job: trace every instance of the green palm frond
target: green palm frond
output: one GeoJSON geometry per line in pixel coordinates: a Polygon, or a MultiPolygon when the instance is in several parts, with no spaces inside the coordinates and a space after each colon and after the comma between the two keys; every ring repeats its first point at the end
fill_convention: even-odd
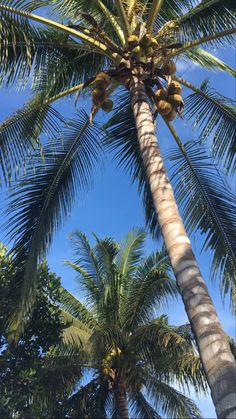
{"type": "Polygon", "coordinates": [[[68,291],[64,288],[61,285],[60,290],[60,303],[62,308],[69,314],[77,319],[91,332],[91,328],[92,329],[97,325],[97,321],[96,320],[91,313],[85,306],[83,303],[82,303],[68,291]]]}
{"type": "Polygon", "coordinates": [[[18,110],[10,117],[4,121],[0,127],[0,153],[1,171],[5,180],[6,184],[10,183],[15,178],[17,173],[23,174],[31,155],[35,153],[35,149],[41,150],[42,146],[39,139],[40,134],[43,133],[52,138],[59,134],[59,133],[66,122],[62,115],[43,100],[42,95],[37,95],[26,103],[24,107],[18,110]]]}
{"type": "Polygon", "coordinates": [[[4,42],[2,42],[0,59],[1,69],[1,82],[7,85],[16,84],[26,86],[31,75],[33,89],[45,90],[45,84],[50,94],[56,94],[62,90],[70,87],[86,80],[94,75],[100,69],[107,65],[107,59],[102,55],[97,53],[92,48],[80,43],[76,42],[71,38],[57,30],[48,28],[37,27],[29,23],[27,19],[1,12],[3,16],[2,31],[4,35],[4,42]]]}
{"type": "Polygon", "coordinates": [[[202,415],[195,403],[192,400],[170,386],[160,381],[154,377],[150,377],[147,381],[146,389],[151,400],[156,410],[160,410],[169,418],[186,417],[189,419],[201,419],[202,415]]]}
{"type": "Polygon", "coordinates": [[[20,333],[26,319],[33,305],[36,289],[36,279],[35,275],[37,262],[44,256],[51,243],[54,233],[62,222],[68,215],[78,192],[84,192],[91,182],[91,173],[98,160],[100,148],[98,141],[99,134],[97,128],[89,126],[89,118],[85,113],[81,113],[80,119],[70,122],[70,127],[64,136],[64,144],[59,137],[54,152],[50,147],[44,150],[45,162],[39,161],[33,172],[29,171],[18,185],[18,189],[13,190],[10,198],[9,211],[11,218],[8,223],[8,238],[14,237],[15,241],[12,252],[15,267],[22,271],[16,283],[16,291],[18,295],[18,310],[15,310],[10,321],[12,334],[20,333]]]}
{"type": "Polygon", "coordinates": [[[204,235],[202,249],[212,249],[212,255],[211,274],[213,278],[220,276],[223,295],[234,288],[236,279],[235,275],[236,269],[236,208],[235,197],[230,190],[224,179],[207,155],[204,149],[197,144],[189,143],[184,146],[174,130],[169,124],[172,133],[176,139],[179,149],[170,151],[170,157],[174,163],[172,166],[173,180],[176,194],[176,198],[181,207],[186,226],[190,233],[199,229],[204,235]]]}
{"type": "MultiPolygon", "coordinates": [[[[233,0],[203,0],[185,14],[182,16],[176,19],[176,23],[180,32],[184,42],[188,42],[206,36],[234,27],[234,21],[235,5],[233,0]]],[[[232,42],[232,36],[228,36],[223,38],[219,38],[210,42],[217,46],[219,43],[232,42]]]]}
{"type": "Polygon", "coordinates": [[[88,343],[91,334],[91,330],[86,326],[77,318],[68,313],[67,311],[61,310],[60,317],[64,324],[63,333],[62,340],[63,338],[63,343],[66,345],[80,347],[85,348],[88,343]]]}
{"type": "Polygon", "coordinates": [[[123,167],[125,171],[129,172],[132,182],[137,182],[139,191],[142,196],[142,200],[145,212],[146,223],[153,233],[154,236],[159,235],[159,230],[157,224],[157,219],[150,188],[145,175],[145,171],[139,147],[136,128],[131,105],[130,96],[131,95],[123,93],[117,103],[114,114],[112,117],[104,127],[107,133],[104,143],[111,152],[115,151],[115,157],[119,166],[123,167]]]}
{"type": "Polygon", "coordinates": [[[175,281],[170,278],[169,271],[169,267],[170,267],[166,252],[164,250],[161,252],[153,253],[142,262],[138,266],[134,274],[135,280],[131,282],[127,290],[127,300],[125,309],[124,322],[125,327],[127,327],[131,330],[138,325],[150,320],[153,314],[153,308],[157,309],[167,302],[167,298],[174,297],[178,293],[175,281]]]}
{"type": "Polygon", "coordinates": [[[89,417],[91,419],[107,419],[106,411],[106,407],[107,401],[109,404],[109,391],[107,383],[96,378],[87,384],[83,386],[64,402],[63,405],[66,413],[69,417],[75,415],[81,418],[89,417]]]}
{"type": "Polygon", "coordinates": [[[192,61],[193,62],[199,65],[205,69],[207,70],[214,71],[222,71],[228,73],[234,77],[236,77],[236,71],[231,67],[220,59],[216,57],[212,54],[201,48],[195,47],[188,50],[187,50],[180,54],[181,59],[182,57],[186,59],[190,66],[192,61]]]}
{"type": "Polygon", "coordinates": [[[148,402],[144,396],[141,391],[135,391],[129,396],[130,412],[131,415],[137,419],[161,419],[161,417],[148,402]]]}
{"type": "MultiPolygon", "coordinates": [[[[232,171],[233,174],[236,170],[236,107],[234,101],[222,95],[210,88],[208,82],[205,81],[201,84],[200,89],[194,88],[194,93],[189,96],[185,99],[185,115],[193,121],[193,127],[199,129],[200,129],[199,140],[204,143],[209,136],[210,136],[212,155],[216,155],[219,160],[224,166],[228,172],[232,171]]],[[[193,85],[189,85],[190,89],[193,85]]]]}
{"type": "Polygon", "coordinates": [[[144,250],[144,242],[146,238],[146,232],[142,229],[134,229],[134,228],[128,232],[121,244],[120,250],[118,255],[117,262],[118,269],[121,274],[125,276],[133,273],[136,268],[137,263],[139,263],[144,250]]]}

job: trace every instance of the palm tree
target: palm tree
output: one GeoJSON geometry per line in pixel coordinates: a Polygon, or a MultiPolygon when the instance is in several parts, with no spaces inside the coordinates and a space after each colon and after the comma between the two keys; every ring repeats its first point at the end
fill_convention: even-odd
{"type": "MultiPolygon", "coordinates": [[[[181,417],[200,418],[200,413],[193,401],[174,388],[172,384],[176,383],[183,388],[193,385],[196,391],[205,390],[205,378],[200,360],[196,353],[189,325],[175,327],[168,324],[167,316],[162,315],[157,318],[157,312],[169,298],[173,298],[178,292],[175,281],[170,277],[170,266],[165,250],[144,257],[145,231],[133,228],[119,245],[110,238],[100,239],[95,235],[95,247],[91,247],[86,236],[77,230],[72,237],[77,262],[67,262],[77,273],[81,291],[86,303],[81,302],[64,288],[61,289],[61,315],[65,325],[62,346],[48,357],[47,364],[55,367],[57,376],[61,366],[67,369],[67,373],[71,378],[77,361],[77,367],[74,373],[75,390],[71,392],[71,380],[69,384],[69,392],[73,394],[62,403],[64,413],[72,417],[117,418],[128,419],[129,415],[136,418],[160,418],[159,414],[164,414],[171,418],[181,417]],[[89,379],[86,384],[79,386],[77,373],[79,364],[89,379]]],[[[53,393],[55,399],[57,385],[54,380],[53,393]]]]}
{"type": "Polygon", "coordinates": [[[178,211],[172,188],[166,173],[156,136],[154,116],[158,113],[168,128],[178,148],[171,156],[174,161],[174,184],[177,198],[189,232],[197,228],[204,234],[203,249],[212,248],[212,274],[220,276],[223,293],[231,292],[232,301],[235,297],[236,247],[236,225],[235,198],[215,166],[202,149],[193,144],[183,144],[170,121],[183,111],[181,85],[193,93],[187,98],[185,115],[195,120],[195,125],[201,128],[200,139],[209,138],[213,155],[230,175],[235,171],[235,112],[232,101],[212,90],[206,82],[198,88],[175,74],[175,59],[183,58],[207,68],[220,70],[236,75],[232,68],[201,47],[209,44],[215,46],[231,42],[234,31],[232,15],[234,7],[231,0],[204,0],[198,4],[187,2],[119,0],[115,2],[96,0],[89,2],[70,0],[48,1],[8,0],[0,4],[3,42],[1,56],[1,78],[6,85],[17,84],[26,85],[30,80],[35,96],[1,126],[1,162],[3,178],[8,185],[18,175],[18,171],[26,165],[26,174],[12,193],[10,206],[9,237],[14,239],[15,264],[25,272],[16,279],[16,290],[18,305],[10,321],[11,338],[16,340],[33,305],[36,286],[36,266],[39,259],[46,253],[54,232],[69,212],[77,192],[86,187],[90,180],[90,172],[98,158],[100,148],[98,126],[89,124],[101,106],[107,112],[113,107],[108,95],[115,97],[117,106],[113,115],[106,125],[108,135],[106,144],[116,150],[117,158],[129,168],[133,179],[138,181],[146,212],[147,222],[154,232],[157,226],[161,231],[199,350],[218,415],[222,417],[232,417],[235,412],[235,394],[233,388],[236,366],[231,352],[192,250],[191,245],[178,211]],[[64,119],[52,106],[57,99],[82,91],[92,93],[93,104],[90,118],[83,113],[73,121],[67,121],[67,131],[51,143],[42,145],[38,139],[41,132],[55,137],[64,119]],[[48,6],[62,23],[44,17],[48,6]],[[44,6],[43,13],[33,14],[33,10],[44,6]]]}

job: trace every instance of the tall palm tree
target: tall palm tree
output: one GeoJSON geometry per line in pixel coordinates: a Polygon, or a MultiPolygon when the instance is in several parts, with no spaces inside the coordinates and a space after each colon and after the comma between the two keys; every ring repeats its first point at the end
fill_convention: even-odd
{"type": "MultiPolygon", "coordinates": [[[[201,414],[193,401],[174,388],[174,382],[183,388],[193,385],[197,391],[205,389],[205,378],[199,357],[197,356],[190,329],[187,325],[176,327],[169,325],[166,316],[157,317],[158,312],[169,298],[173,298],[178,292],[175,281],[170,277],[170,265],[165,251],[157,252],[144,258],[144,248],[145,234],[143,230],[132,229],[126,236],[120,245],[110,238],[100,239],[95,236],[95,246],[91,247],[86,236],[77,230],[72,237],[77,262],[67,262],[77,273],[81,292],[86,302],[82,303],[65,289],[61,289],[61,316],[67,326],[64,330],[62,347],[49,356],[46,364],[54,366],[58,374],[61,365],[67,369],[67,374],[72,377],[77,359],[77,366],[74,376],[76,390],[71,391],[71,380],[69,384],[69,392],[73,394],[62,403],[63,411],[70,417],[86,417],[103,418],[110,417],[124,419],[129,417],[142,418],[160,418],[159,414],[164,414],[171,418],[181,417],[200,418],[201,414]],[[89,378],[87,384],[79,386],[78,379],[78,364],[89,378]]],[[[54,380],[53,392],[54,398],[57,391],[57,385],[54,380]]]]}
{"type": "Polygon", "coordinates": [[[175,62],[180,58],[197,63],[206,68],[221,70],[236,75],[232,68],[201,47],[205,45],[217,46],[231,42],[235,30],[232,17],[234,6],[231,0],[204,0],[200,3],[133,0],[111,2],[99,0],[88,2],[72,0],[46,1],[8,0],[0,3],[3,42],[1,52],[1,78],[6,85],[32,83],[33,99],[1,126],[1,162],[3,178],[8,185],[25,164],[28,170],[11,197],[9,229],[11,238],[15,240],[15,263],[24,270],[23,281],[16,278],[16,290],[19,306],[10,320],[12,339],[18,335],[34,301],[36,263],[45,253],[59,224],[70,211],[76,192],[86,186],[90,178],[90,172],[99,155],[98,127],[89,124],[101,107],[108,112],[113,107],[108,95],[120,93],[114,115],[106,125],[109,146],[116,149],[118,159],[130,169],[133,179],[138,180],[146,211],[148,224],[155,230],[157,226],[161,231],[199,350],[218,415],[222,417],[232,417],[235,412],[235,394],[233,388],[236,367],[231,352],[192,250],[190,242],[180,217],[156,138],[154,117],[159,113],[179,149],[173,154],[176,195],[189,231],[198,228],[204,235],[203,249],[212,248],[212,270],[214,276],[220,275],[223,292],[231,291],[232,302],[235,297],[236,247],[236,225],[235,198],[225,182],[202,148],[198,149],[194,144],[183,145],[171,122],[183,109],[181,85],[193,91],[186,101],[186,115],[195,119],[195,125],[201,127],[200,139],[209,138],[215,159],[219,160],[229,174],[235,172],[235,111],[231,101],[213,90],[205,82],[198,88],[175,74],[175,62]],[[92,94],[91,116],[82,115],[74,121],[66,121],[68,128],[63,136],[45,146],[40,143],[39,136],[41,132],[53,137],[63,122],[63,118],[52,106],[52,102],[76,92],[77,99],[81,90],[92,94]],[[58,20],[46,18],[48,8],[58,20]],[[33,14],[33,10],[42,7],[43,13],[33,14]]]}

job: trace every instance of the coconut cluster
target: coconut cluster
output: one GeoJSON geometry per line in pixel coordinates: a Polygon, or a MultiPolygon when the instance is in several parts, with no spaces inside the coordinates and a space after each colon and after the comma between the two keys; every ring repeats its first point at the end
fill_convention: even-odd
{"type": "Polygon", "coordinates": [[[131,53],[131,57],[135,59],[137,61],[146,64],[148,58],[153,56],[154,52],[158,47],[158,43],[155,38],[152,37],[151,34],[146,33],[140,41],[138,36],[134,34],[130,35],[127,40],[127,48],[130,53],[131,53]]]}
{"type": "Polygon", "coordinates": [[[113,106],[113,102],[112,100],[108,98],[109,93],[108,90],[109,85],[111,81],[111,77],[107,74],[104,72],[100,72],[96,77],[94,83],[94,87],[92,93],[92,95],[93,105],[97,107],[100,106],[104,111],[109,112],[112,110],[113,106]]]}
{"type": "Polygon", "coordinates": [[[155,101],[156,110],[169,121],[173,121],[178,114],[183,110],[184,104],[181,94],[181,88],[180,84],[176,81],[172,81],[167,89],[162,88],[157,90],[155,93],[155,97],[154,101],[155,101]]]}

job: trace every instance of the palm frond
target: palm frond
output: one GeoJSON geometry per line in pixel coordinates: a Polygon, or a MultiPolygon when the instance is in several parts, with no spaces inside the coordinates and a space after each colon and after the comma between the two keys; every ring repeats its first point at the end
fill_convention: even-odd
{"type": "Polygon", "coordinates": [[[59,134],[59,133],[66,122],[62,115],[47,103],[43,99],[42,95],[37,95],[26,103],[24,107],[18,110],[10,117],[5,120],[0,127],[0,153],[1,171],[6,184],[8,184],[20,174],[22,175],[32,154],[34,154],[36,149],[41,150],[42,148],[39,137],[41,133],[43,133],[52,138],[59,134]]]}
{"type": "Polygon", "coordinates": [[[130,410],[130,414],[137,419],[161,419],[161,417],[148,402],[144,396],[141,391],[136,391],[131,394],[130,393],[129,400],[130,410]]]}
{"type": "Polygon", "coordinates": [[[200,89],[195,88],[193,93],[185,99],[185,115],[193,121],[193,128],[200,128],[199,140],[204,143],[210,135],[211,146],[211,150],[228,172],[232,171],[233,174],[236,170],[236,107],[234,101],[220,94],[209,87],[208,81],[205,81],[201,84],[200,89]]]}
{"type": "Polygon", "coordinates": [[[147,391],[149,396],[153,401],[155,409],[161,410],[168,418],[185,417],[192,419],[201,419],[202,415],[195,403],[192,400],[170,386],[164,383],[153,377],[150,377],[146,386],[147,391]]]}
{"type": "Polygon", "coordinates": [[[191,62],[193,62],[199,65],[205,69],[212,71],[221,71],[226,72],[233,76],[234,77],[236,77],[236,71],[231,67],[220,59],[216,57],[212,54],[201,48],[195,47],[188,50],[187,50],[180,54],[181,59],[182,57],[188,61],[191,66],[191,62]]]}
{"type": "Polygon", "coordinates": [[[63,332],[62,336],[63,342],[66,345],[84,348],[85,347],[86,347],[91,334],[91,330],[86,326],[78,319],[67,312],[68,311],[61,310],[60,315],[60,317],[64,324],[63,332]]]}
{"type": "MultiPolygon", "coordinates": [[[[203,0],[185,14],[175,20],[184,42],[188,42],[206,36],[229,29],[234,27],[234,18],[235,8],[234,1],[230,0],[203,0]]],[[[232,42],[232,36],[228,36],[226,37],[210,41],[214,45],[218,45],[219,43],[232,42]]]]}
{"type": "Polygon", "coordinates": [[[136,229],[134,228],[128,232],[123,241],[120,248],[117,258],[117,262],[118,269],[121,275],[125,276],[133,273],[136,268],[137,263],[139,262],[144,250],[144,242],[146,238],[146,232],[142,229],[136,229]]]}
{"type": "Polygon", "coordinates": [[[224,295],[235,287],[236,257],[236,208],[235,197],[230,190],[223,177],[209,158],[203,148],[196,144],[187,143],[184,147],[170,123],[169,125],[172,133],[177,142],[179,149],[172,150],[169,155],[173,162],[172,167],[173,178],[177,202],[179,202],[185,222],[187,228],[190,233],[198,229],[204,234],[202,250],[212,249],[212,255],[211,274],[213,278],[220,277],[222,291],[224,295]]]}
{"type": "Polygon", "coordinates": [[[51,243],[54,233],[62,222],[69,214],[78,192],[84,192],[91,182],[91,173],[98,160],[100,148],[98,141],[99,134],[97,128],[89,126],[89,117],[82,112],[80,118],[76,121],[70,121],[70,127],[64,136],[64,145],[60,137],[55,145],[56,152],[50,148],[44,150],[45,162],[39,161],[34,172],[28,172],[27,174],[12,192],[8,212],[10,216],[8,223],[8,237],[15,242],[12,250],[14,265],[18,271],[22,271],[16,281],[16,291],[18,295],[18,310],[15,310],[10,321],[12,335],[20,333],[33,305],[36,289],[36,264],[46,253],[51,243]]]}
{"type": "Polygon", "coordinates": [[[159,232],[157,225],[157,219],[150,188],[145,175],[145,170],[141,156],[133,114],[130,99],[130,95],[123,93],[117,103],[114,114],[112,117],[104,127],[106,131],[106,138],[104,139],[104,143],[111,152],[115,151],[116,155],[115,158],[117,161],[119,166],[123,167],[131,176],[132,182],[137,182],[139,191],[142,196],[142,200],[145,212],[146,223],[153,233],[154,236],[158,236],[159,232]]]}
{"type": "Polygon", "coordinates": [[[0,81],[6,85],[16,84],[26,86],[30,78],[33,88],[38,91],[42,90],[45,91],[45,85],[49,94],[56,94],[62,90],[70,87],[84,81],[88,78],[93,76],[100,69],[107,65],[107,59],[101,54],[99,54],[90,47],[75,41],[71,38],[57,30],[38,27],[31,24],[23,17],[18,17],[2,11],[3,20],[2,25],[2,32],[4,36],[4,43],[2,40],[0,60],[0,81]]]}
{"type": "Polygon", "coordinates": [[[89,331],[97,325],[97,323],[95,319],[89,310],[85,307],[83,303],[82,303],[67,290],[63,287],[61,285],[60,290],[60,304],[63,309],[72,316],[79,320],[89,331]]]}
{"type": "Polygon", "coordinates": [[[153,308],[158,309],[163,304],[167,302],[167,298],[175,296],[178,293],[175,281],[170,278],[170,272],[169,270],[170,266],[166,252],[164,250],[161,252],[153,253],[143,261],[143,263],[139,264],[134,274],[134,281],[131,282],[127,292],[127,300],[125,309],[124,322],[125,327],[131,330],[138,325],[150,320],[150,319],[153,314],[153,308]]]}

